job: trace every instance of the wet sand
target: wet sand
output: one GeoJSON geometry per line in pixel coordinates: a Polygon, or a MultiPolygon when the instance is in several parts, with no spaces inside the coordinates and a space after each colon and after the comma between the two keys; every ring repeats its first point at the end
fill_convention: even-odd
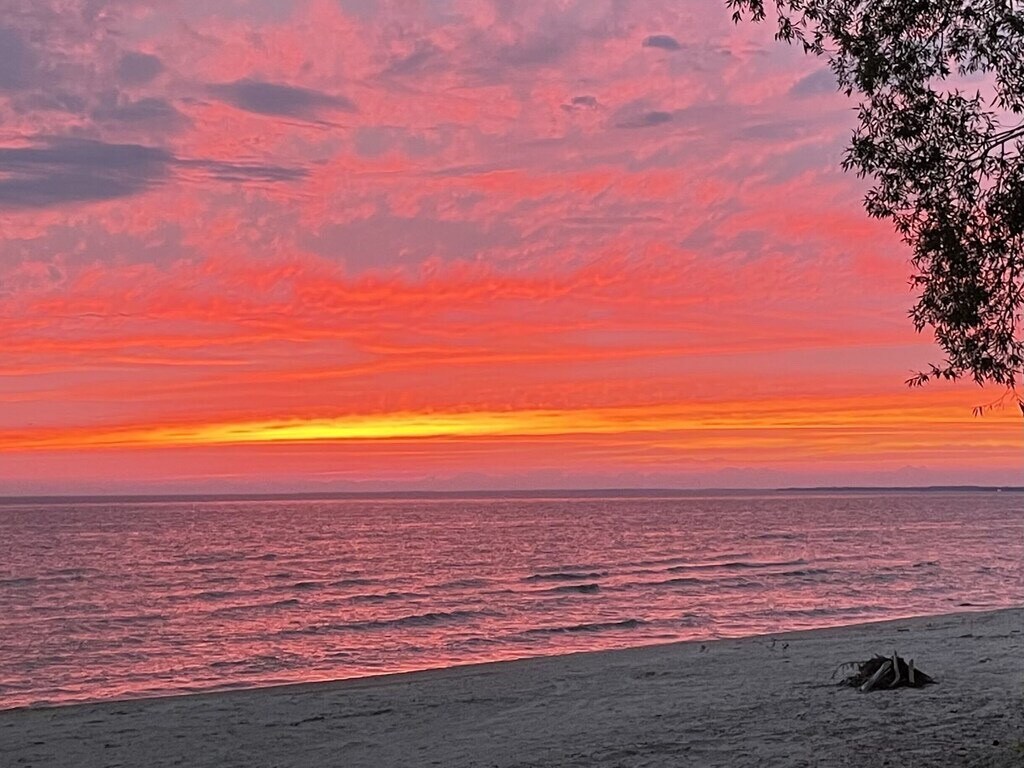
{"type": "Polygon", "coordinates": [[[504,768],[535,766],[962,766],[1024,766],[1024,608],[984,613],[966,613],[754,638],[689,643],[507,662],[358,680],[45,709],[0,711],[0,766],[346,766],[481,766],[504,768]],[[896,651],[940,682],[921,690],[898,689],[865,694],[836,685],[832,675],[839,663],[896,651]]]}

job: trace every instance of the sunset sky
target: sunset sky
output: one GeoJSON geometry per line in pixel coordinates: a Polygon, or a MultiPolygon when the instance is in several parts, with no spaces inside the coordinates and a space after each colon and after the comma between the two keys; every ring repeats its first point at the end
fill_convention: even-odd
{"type": "Polygon", "coordinates": [[[907,252],[885,222],[867,220],[860,203],[866,183],[837,168],[856,116],[821,63],[773,41],[770,27],[733,26],[723,0],[395,0],[162,0],[4,0],[0,31],[0,494],[35,493],[678,486],[723,487],[805,484],[1021,483],[1024,429],[1015,406],[974,418],[971,408],[1001,395],[969,384],[906,389],[905,378],[940,355],[910,324],[907,252]]]}

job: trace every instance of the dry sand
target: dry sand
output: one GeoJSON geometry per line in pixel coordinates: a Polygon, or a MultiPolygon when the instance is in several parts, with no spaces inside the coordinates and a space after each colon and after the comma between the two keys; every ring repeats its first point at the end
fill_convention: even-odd
{"type": "Polygon", "coordinates": [[[671,645],[492,664],[361,680],[48,709],[0,712],[0,766],[374,766],[812,766],[1024,766],[1024,608],[988,613],[967,613],[766,637],[671,645]],[[838,663],[896,649],[941,682],[923,690],[904,689],[864,694],[837,686],[830,676],[838,663]]]}

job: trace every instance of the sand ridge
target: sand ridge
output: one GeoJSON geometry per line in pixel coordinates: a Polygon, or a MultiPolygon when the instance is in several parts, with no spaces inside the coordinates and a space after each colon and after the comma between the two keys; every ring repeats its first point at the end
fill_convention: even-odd
{"type": "Polygon", "coordinates": [[[763,637],[677,644],[508,662],[361,680],[0,713],[0,765],[7,766],[360,766],[483,766],[505,768],[544,766],[922,766],[1024,766],[1024,608],[984,613],[964,613],[763,637]],[[836,686],[831,674],[839,663],[897,650],[941,681],[930,688],[862,694],[836,686]]]}

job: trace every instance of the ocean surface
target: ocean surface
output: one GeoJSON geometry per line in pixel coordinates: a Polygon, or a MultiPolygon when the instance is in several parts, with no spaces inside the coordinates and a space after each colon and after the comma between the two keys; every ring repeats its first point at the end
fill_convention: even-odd
{"type": "Polygon", "coordinates": [[[136,697],[353,677],[487,661],[696,639],[751,635],[893,618],[1020,605],[1024,600],[1024,493],[781,493],[716,494],[658,498],[526,498],[19,504],[0,505],[0,708],[136,697]]]}

